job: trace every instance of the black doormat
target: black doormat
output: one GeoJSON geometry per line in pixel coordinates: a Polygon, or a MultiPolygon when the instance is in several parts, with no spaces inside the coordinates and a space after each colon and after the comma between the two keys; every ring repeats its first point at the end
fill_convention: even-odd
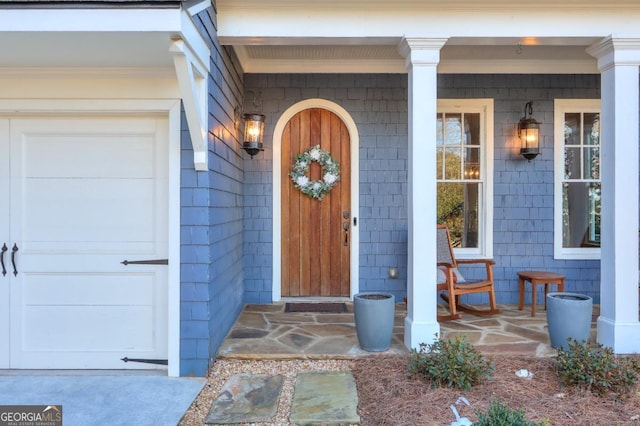
{"type": "Polygon", "coordinates": [[[324,313],[347,313],[347,308],[345,303],[286,303],[285,308],[285,312],[301,312],[324,313]]]}

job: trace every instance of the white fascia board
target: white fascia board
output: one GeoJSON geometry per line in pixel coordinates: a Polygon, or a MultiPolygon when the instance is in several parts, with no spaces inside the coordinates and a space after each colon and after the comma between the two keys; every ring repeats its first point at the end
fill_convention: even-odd
{"type": "Polygon", "coordinates": [[[181,12],[181,23],[180,38],[187,44],[193,60],[198,62],[199,67],[204,70],[209,71],[210,50],[206,42],[195,25],[190,14],[186,11],[181,12]]]}
{"type": "Polygon", "coordinates": [[[117,31],[140,32],[173,32],[180,33],[182,24],[180,8],[174,9],[6,9],[0,10],[0,32],[29,32],[33,31],[44,32],[112,32],[117,31]]]}
{"type": "Polygon", "coordinates": [[[189,14],[189,15],[193,16],[201,12],[206,9],[212,5],[211,0],[202,0],[198,1],[192,1],[187,3],[182,6],[189,14]]]}
{"type": "Polygon", "coordinates": [[[254,43],[265,37],[277,38],[290,37],[353,37],[357,38],[378,37],[398,37],[408,33],[417,36],[436,37],[442,36],[453,37],[604,37],[614,32],[637,33],[637,24],[640,20],[640,7],[610,10],[574,9],[543,9],[537,8],[527,9],[509,8],[490,10],[480,8],[429,10],[384,10],[377,8],[328,10],[310,6],[297,9],[272,9],[257,7],[253,9],[220,9],[218,17],[218,35],[222,41],[241,38],[254,43]]]}

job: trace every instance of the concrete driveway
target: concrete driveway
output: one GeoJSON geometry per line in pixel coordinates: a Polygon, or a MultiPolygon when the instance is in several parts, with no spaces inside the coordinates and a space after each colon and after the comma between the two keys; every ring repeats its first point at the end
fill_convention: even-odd
{"type": "Polygon", "coordinates": [[[42,373],[0,372],[0,405],[62,405],[63,421],[64,426],[85,426],[90,424],[127,425],[176,425],[206,383],[205,378],[173,378],[157,375],[140,374],[136,375],[115,373],[111,375],[104,373],[75,373],[65,372],[58,374],[48,372],[42,373]]]}

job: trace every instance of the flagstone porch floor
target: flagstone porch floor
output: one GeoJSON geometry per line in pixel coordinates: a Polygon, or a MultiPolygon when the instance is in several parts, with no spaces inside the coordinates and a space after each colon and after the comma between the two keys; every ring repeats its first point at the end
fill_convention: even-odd
{"type": "MultiPolygon", "coordinates": [[[[351,302],[347,302],[347,313],[308,313],[284,312],[285,303],[276,303],[268,305],[247,304],[218,352],[218,358],[247,359],[345,359],[376,354],[360,349],[357,339],[351,302]]],[[[500,305],[501,313],[490,317],[480,317],[464,313],[462,319],[440,323],[442,335],[446,338],[465,333],[469,341],[484,354],[526,355],[544,357],[555,355],[556,351],[551,347],[547,331],[546,312],[542,309],[532,318],[530,307],[526,307],[520,312],[515,305],[500,305]]],[[[396,304],[394,333],[390,349],[378,354],[397,354],[409,353],[403,342],[406,304],[396,304]]],[[[594,306],[592,326],[592,339],[595,339],[595,322],[599,313],[599,306],[594,306]]],[[[441,313],[447,313],[440,306],[441,313]]]]}

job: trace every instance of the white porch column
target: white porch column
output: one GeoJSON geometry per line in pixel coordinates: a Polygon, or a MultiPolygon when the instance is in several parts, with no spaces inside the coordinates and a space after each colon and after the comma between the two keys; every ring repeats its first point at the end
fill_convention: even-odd
{"type": "Polygon", "coordinates": [[[406,59],[406,65],[408,72],[408,283],[408,308],[405,322],[404,343],[409,348],[419,349],[419,343],[431,343],[441,330],[437,321],[436,288],[436,126],[437,102],[437,67],[440,57],[440,50],[447,40],[443,38],[405,38],[400,46],[400,52],[406,59]]]}
{"type": "Polygon", "coordinates": [[[610,37],[588,49],[588,53],[597,58],[601,77],[601,97],[602,101],[601,132],[602,136],[601,173],[602,188],[601,257],[600,314],[597,325],[597,336],[598,342],[613,349],[615,353],[640,353],[640,330],[638,300],[638,269],[639,159],[639,94],[640,39],[610,37]]]}

